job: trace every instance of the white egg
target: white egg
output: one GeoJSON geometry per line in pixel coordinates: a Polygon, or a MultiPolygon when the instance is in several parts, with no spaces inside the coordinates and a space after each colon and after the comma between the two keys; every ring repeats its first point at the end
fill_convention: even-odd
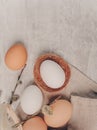
{"type": "Polygon", "coordinates": [[[65,79],[65,75],[64,71],[61,67],[60,65],[55,62],[51,60],[47,60],[43,61],[40,67],[40,73],[43,80],[50,88],[54,88],[54,89],[62,87],[63,83],[64,85],[65,79]]]}
{"type": "Polygon", "coordinates": [[[21,104],[21,107],[24,112],[29,115],[35,114],[35,113],[39,112],[40,108],[41,109],[43,102],[43,95],[40,89],[35,85],[30,85],[32,86],[27,87],[24,91],[22,95],[20,100],[21,104]]]}

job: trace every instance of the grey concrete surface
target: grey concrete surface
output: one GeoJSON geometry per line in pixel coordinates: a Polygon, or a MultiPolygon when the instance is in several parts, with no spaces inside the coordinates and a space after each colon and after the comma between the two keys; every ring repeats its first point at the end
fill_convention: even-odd
{"type": "MultiPolygon", "coordinates": [[[[58,54],[59,54],[70,63],[75,66],[80,70],[87,75],[92,79],[97,82],[97,1],[93,0],[0,0],[0,88],[2,88],[4,95],[5,95],[15,86],[17,77],[20,71],[12,71],[7,68],[4,62],[4,57],[6,52],[9,48],[15,42],[19,40],[23,42],[24,42],[28,52],[28,57],[27,66],[22,76],[23,80],[25,80],[27,85],[30,81],[33,82],[33,67],[35,60],[41,53],[48,52],[54,52],[58,54]]],[[[7,100],[5,96],[4,96],[3,100],[7,100]]]]}

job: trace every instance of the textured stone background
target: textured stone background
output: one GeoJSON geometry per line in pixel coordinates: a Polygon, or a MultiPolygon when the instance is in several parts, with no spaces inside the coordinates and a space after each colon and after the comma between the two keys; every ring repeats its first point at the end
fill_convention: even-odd
{"type": "Polygon", "coordinates": [[[29,84],[29,82],[33,82],[33,74],[32,74],[34,62],[35,60],[39,55],[40,54],[44,52],[52,52],[52,51],[61,55],[70,63],[77,67],[79,69],[84,73],[97,82],[97,1],[93,0],[0,0],[0,88],[2,88],[3,92],[3,98],[0,100],[8,100],[7,96],[4,95],[10,95],[10,91],[15,87],[17,77],[20,71],[14,72],[10,70],[9,71],[5,65],[4,60],[4,58],[5,54],[9,47],[15,42],[19,40],[23,41],[28,51],[28,55],[29,55],[27,63],[28,63],[26,68],[22,76],[22,80],[25,81],[25,85],[29,84]]]}

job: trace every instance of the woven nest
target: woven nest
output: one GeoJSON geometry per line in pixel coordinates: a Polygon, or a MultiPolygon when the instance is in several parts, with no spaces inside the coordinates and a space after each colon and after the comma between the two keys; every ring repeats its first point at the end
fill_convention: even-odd
{"type": "Polygon", "coordinates": [[[46,54],[45,54],[41,56],[37,59],[35,64],[34,67],[34,78],[35,82],[39,87],[44,89],[45,90],[49,92],[55,92],[61,90],[66,86],[69,81],[70,77],[71,74],[70,69],[67,63],[64,59],[57,55],[52,53],[48,53],[46,54]],[[54,61],[61,66],[61,67],[64,71],[65,75],[65,80],[63,85],[59,88],[54,89],[47,85],[43,80],[40,73],[40,67],[42,62],[46,60],[50,60],[54,61]]]}

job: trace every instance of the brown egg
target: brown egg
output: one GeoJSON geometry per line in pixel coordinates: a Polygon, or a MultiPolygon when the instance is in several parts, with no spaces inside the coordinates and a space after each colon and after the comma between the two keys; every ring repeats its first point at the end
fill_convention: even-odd
{"type": "Polygon", "coordinates": [[[35,116],[36,117],[32,118],[27,121],[26,122],[23,126],[23,130],[47,130],[47,126],[41,117],[35,116]]]}
{"type": "Polygon", "coordinates": [[[46,113],[47,107],[44,113],[43,111],[44,115],[44,119],[47,125],[54,128],[62,127],[62,126],[66,125],[66,123],[70,120],[72,112],[72,107],[71,103],[65,100],[61,99],[60,100],[56,100],[53,104],[50,105],[50,109],[51,113],[48,113],[48,110],[46,113]]]}
{"type": "Polygon", "coordinates": [[[18,44],[14,44],[7,52],[5,56],[5,62],[8,68],[12,70],[17,70],[22,68],[22,66],[23,68],[26,63],[27,59],[27,51],[24,45],[20,43],[16,43],[18,44]]]}

